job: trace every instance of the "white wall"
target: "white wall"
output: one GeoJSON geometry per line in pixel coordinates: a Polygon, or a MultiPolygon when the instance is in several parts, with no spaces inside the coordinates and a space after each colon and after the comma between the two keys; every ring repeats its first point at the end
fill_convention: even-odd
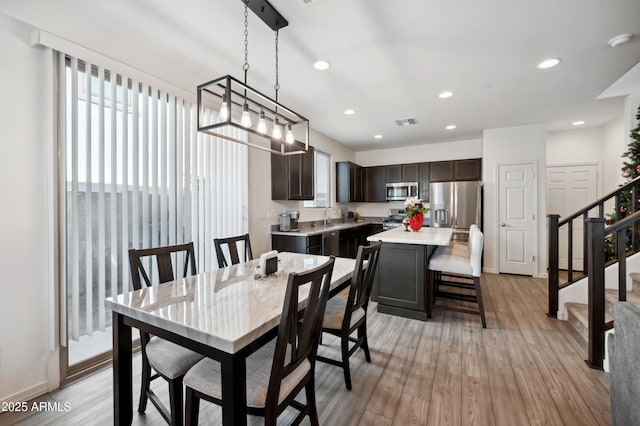
{"type": "Polygon", "coordinates": [[[536,179],[537,192],[536,231],[536,261],[534,265],[536,275],[542,277],[546,276],[547,259],[546,251],[545,196],[546,156],[545,129],[542,123],[524,126],[485,130],[483,136],[483,156],[484,208],[484,271],[494,273],[499,272],[499,244],[497,200],[498,165],[516,163],[524,163],[537,162],[536,179]]]}
{"type": "MultiPolygon", "coordinates": [[[[297,209],[301,212],[299,220],[304,222],[323,219],[323,208],[305,208],[302,201],[271,201],[271,164],[269,152],[253,149],[249,149],[249,229],[254,257],[258,257],[262,253],[271,250],[270,226],[278,223],[278,214],[285,210],[297,209]]],[[[338,209],[342,206],[335,203],[335,162],[342,161],[355,161],[355,154],[352,150],[316,131],[310,130],[310,144],[317,150],[330,154],[332,162],[331,168],[332,172],[331,193],[332,205],[338,209]]]]}
{"type": "Polygon", "coordinates": [[[478,139],[441,143],[431,143],[423,145],[396,148],[365,151],[356,152],[355,162],[362,166],[372,166],[398,164],[422,162],[442,161],[460,159],[478,158],[482,157],[482,140],[478,139]]]}
{"type": "Polygon", "coordinates": [[[58,362],[55,339],[54,290],[52,218],[52,143],[52,54],[47,49],[30,47],[25,40],[29,40],[30,28],[0,14],[0,49],[4,58],[0,71],[0,91],[2,98],[0,105],[0,121],[2,152],[0,159],[0,184],[3,202],[0,211],[0,268],[3,272],[0,301],[0,400],[25,400],[57,387],[59,379],[58,362]]]}
{"type": "Polygon", "coordinates": [[[629,139],[628,132],[625,132],[625,121],[623,117],[618,118],[606,124],[603,128],[603,142],[601,154],[603,163],[603,195],[615,190],[620,184],[624,183],[624,178],[622,177],[621,170],[623,160],[622,155],[626,150],[629,139]]]}
{"type": "MultiPolygon", "coordinates": [[[[599,198],[615,190],[624,180],[621,175],[622,155],[625,150],[628,139],[625,135],[624,128],[625,120],[621,116],[604,125],[553,132],[547,133],[546,143],[547,151],[546,155],[547,161],[547,166],[577,164],[597,164],[599,173],[597,190],[599,198]]],[[[607,212],[613,206],[607,204],[606,208],[607,212]]]]}
{"type": "Polygon", "coordinates": [[[546,157],[548,166],[566,164],[594,163],[602,161],[604,130],[602,126],[594,126],[585,128],[577,128],[569,130],[552,132],[548,132],[546,136],[546,157]]]}

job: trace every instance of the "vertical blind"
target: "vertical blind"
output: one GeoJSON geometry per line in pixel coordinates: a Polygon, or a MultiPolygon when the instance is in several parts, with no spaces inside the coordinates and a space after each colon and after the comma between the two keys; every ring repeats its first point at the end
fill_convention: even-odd
{"type": "MultiPolygon", "coordinates": [[[[192,102],[90,63],[59,53],[58,80],[62,103],[59,113],[64,139],[61,148],[64,210],[63,231],[65,260],[63,278],[66,288],[68,338],[75,340],[110,326],[110,316],[105,313],[103,299],[131,290],[128,248],[147,248],[194,241],[198,271],[202,272],[217,267],[212,239],[246,233],[248,228],[248,163],[246,146],[199,133],[196,129],[196,105],[192,102]]],[[[247,133],[230,128],[230,136],[246,140],[247,133]]]]}

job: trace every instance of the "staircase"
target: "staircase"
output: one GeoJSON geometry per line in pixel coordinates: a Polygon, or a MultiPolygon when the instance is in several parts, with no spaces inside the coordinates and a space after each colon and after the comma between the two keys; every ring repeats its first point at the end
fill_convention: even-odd
{"type": "MultiPolygon", "coordinates": [[[[584,303],[570,302],[564,303],[568,313],[568,321],[587,342],[588,340],[588,315],[589,305],[584,303]]],[[[626,293],[627,302],[640,308],[640,271],[629,274],[633,285],[632,290],[626,293]]],[[[605,323],[613,322],[613,304],[618,301],[619,295],[617,289],[605,289],[605,323]]]]}
{"type": "Polygon", "coordinates": [[[613,327],[613,304],[618,301],[626,301],[640,308],[640,271],[640,254],[640,177],[639,177],[575,213],[562,219],[557,215],[548,215],[549,233],[549,270],[548,315],[555,318],[566,309],[567,318],[587,341],[588,349],[587,363],[592,367],[602,369],[605,353],[605,332],[613,327]],[[574,224],[579,221],[585,226],[582,232],[583,250],[583,264],[574,266],[572,262],[573,256],[574,224]],[[567,253],[563,253],[567,260],[566,281],[560,284],[559,251],[560,228],[566,230],[562,235],[567,239],[567,253]],[[605,215],[605,204],[613,206],[615,221],[609,225],[605,215]],[[631,200],[627,212],[621,213],[622,200],[631,200]],[[627,269],[628,260],[633,269],[634,273],[628,274],[627,269]],[[627,277],[631,278],[631,286],[627,290],[627,277]],[[564,306],[559,306],[561,290],[564,306]],[[607,259],[606,246],[610,258],[613,253],[613,258],[607,259]]]}

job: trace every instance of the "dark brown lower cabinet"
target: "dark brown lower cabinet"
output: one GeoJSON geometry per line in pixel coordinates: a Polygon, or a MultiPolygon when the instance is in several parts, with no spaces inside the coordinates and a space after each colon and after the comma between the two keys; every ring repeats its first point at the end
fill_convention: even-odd
{"type": "Polygon", "coordinates": [[[320,234],[310,236],[294,236],[272,235],[272,249],[280,252],[283,251],[307,254],[313,254],[322,255],[322,235],[320,234]]]}
{"type": "MultiPolygon", "coordinates": [[[[382,231],[382,225],[369,223],[353,227],[340,230],[327,230],[327,233],[339,233],[338,240],[338,256],[343,257],[355,258],[359,245],[368,245],[367,237],[371,235],[382,231]]],[[[328,255],[327,248],[323,249],[323,233],[310,236],[290,235],[272,235],[272,250],[284,251],[309,254],[328,255]]]]}

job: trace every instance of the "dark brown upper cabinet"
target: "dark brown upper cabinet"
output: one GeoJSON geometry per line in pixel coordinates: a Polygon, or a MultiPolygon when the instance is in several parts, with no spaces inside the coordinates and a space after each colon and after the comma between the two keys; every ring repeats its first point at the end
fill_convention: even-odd
{"type": "Polygon", "coordinates": [[[363,201],[363,168],[356,164],[346,161],[344,162],[336,162],[336,202],[359,202],[363,201]]]}
{"type": "Polygon", "coordinates": [[[363,201],[370,202],[382,202],[386,201],[386,175],[385,166],[377,166],[375,167],[367,167],[363,168],[364,192],[364,197],[363,201]]]}
{"type": "Polygon", "coordinates": [[[385,166],[385,183],[393,183],[402,182],[402,166],[398,164],[399,165],[393,165],[385,166]]]}
{"type": "Polygon", "coordinates": [[[430,182],[454,181],[454,172],[453,161],[441,161],[437,162],[430,162],[430,182]]]}
{"type": "Polygon", "coordinates": [[[419,182],[419,163],[413,163],[411,164],[402,164],[402,182],[419,182]]]}
{"type": "Polygon", "coordinates": [[[310,146],[306,153],[298,155],[282,156],[275,154],[271,154],[271,184],[272,200],[313,200],[315,195],[314,190],[314,148],[310,146]]]}
{"type": "Polygon", "coordinates": [[[467,160],[456,160],[454,163],[454,180],[459,181],[478,181],[482,180],[482,166],[481,159],[469,159],[467,160]]]}
{"type": "Polygon", "coordinates": [[[419,178],[418,176],[419,172],[418,167],[418,163],[414,164],[402,164],[385,166],[386,182],[387,183],[413,182],[417,182],[419,178]]]}
{"type": "Polygon", "coordinates": [[[423,201],[428,202],[429,200],[429,195],[430,173],[430,163],[426,162],[419,164],[419,196],[423,201]]]}

